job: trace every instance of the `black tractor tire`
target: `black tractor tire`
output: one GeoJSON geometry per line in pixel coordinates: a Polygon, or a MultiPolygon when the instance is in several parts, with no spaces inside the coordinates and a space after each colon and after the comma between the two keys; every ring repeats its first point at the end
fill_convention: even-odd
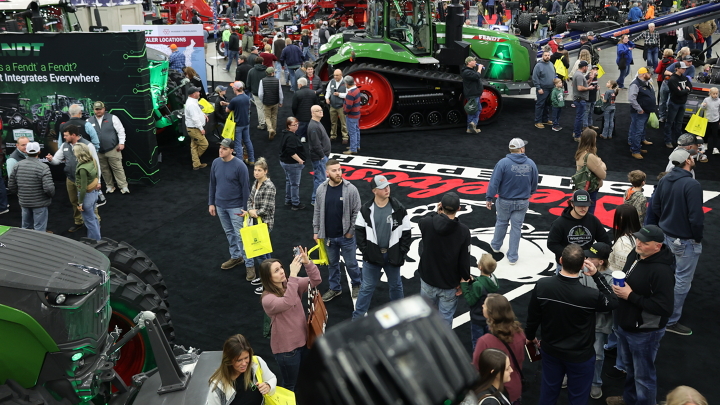
{"type": "Polygon", "coordinates": [[[97,241],[84,238],[83,243],[91,246],[105,255],[110,261],[112,267],[125,274],[132,274],[136,276],[155,290],[166,306],[170,306],[167,300],[169,294],[162,275],[157,267],[151,259],[143,252],[137,249],[125,242],[120,242],[107,238],[97,241]]]}
{"type": "MultiPolygon", "coordinates": [[[[136,324],[132,321],[140,311],[151,311],[155,313],[156,318],[168,341],[172,343],[175,337],[174,329],[169,311],[154,289],[145,283],[134,274],[126,274],[113,267],[110,276],[110,303],[112,310],[110,326],[110,331],[114,330],[117,325],[122,331],[120,338],[136,324]]],[[[141,332],[120,349],[120,358],[117,363],[115,369],[126,384],[131,384],[130,376],[153,369],[156,365],[149,338],[145,328],[141,332]]]]}
{"type": "Polygon", "coordinates": [[[518,27],[520,30],[521,35],[527,38],[531,37],[532,31],[532,18],[531,14],[527,13],[521,13],[518,17],[518,27]]]}
{"type": "Polygon", "coordinates": [[[567,24],[569,21],[569,17],[568,15],[558,14],[555,18],[554,30],[555,34],[560,34],[564,33],[567,29],[567,24]]]}
{"type": "Polygon", "coordinates": [[[38,386],[28,389],[25,388],[12,379],[8,379],[4,384],[0,385],[0,405],[70,405],[73,403],[67,399],[57,400],[42,386],[38,386]]]}
{"type": "Polygon", "coordinates": [[[218,56],[225,57],[226,55],[226,50],[221,38],[220,34],[216,40],[216,51],[218,56]]]}

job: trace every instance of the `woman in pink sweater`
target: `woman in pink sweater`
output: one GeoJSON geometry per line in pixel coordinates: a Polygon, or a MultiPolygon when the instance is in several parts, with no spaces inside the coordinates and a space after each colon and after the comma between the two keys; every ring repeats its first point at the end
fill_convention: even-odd
{"type": "Polygon", "coordinates": [[[262,304],[264,310],[271,320],[271,349],[279,366],[283,382],[281,386],[290,390],[294,390],[298,375],[300,365],[307,355],[308,351],[306,346],[307,336],[307,324],[305,312],[302,303],[302,295],[307,292],[309,285],[315,287],[321,283],[321,276],[317,266],[308,259],[307,250],[299,247],[301,254],[295,257],[290,265],[290,278],[286,277],[282,264],[278,259],[271,258],[263,261],[260,267],[260,278],[264,289],[262,297],[262,304]],[[309,277],[297,277],[303,264],[309,277]]]}

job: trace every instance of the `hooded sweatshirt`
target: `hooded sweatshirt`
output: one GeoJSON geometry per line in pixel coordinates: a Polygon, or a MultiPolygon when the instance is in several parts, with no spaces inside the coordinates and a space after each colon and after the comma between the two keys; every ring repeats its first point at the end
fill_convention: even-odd
{"type": "Polygon", "coordinates": [[[259,96],[260,81],[267,76],[266,72],[267,68],[264,64],[255,64],[253,68],[248,73],[246,86],[246,90],[251,92],[255,96],[259,96]]]}
{"type": "Polygon", "coordinates": [[[458,287],[462,279],[470,279],[470,242],[471,238],[469,228],[457,219],[451,219],[444,214],[432,213],[420,220],[419,225],[422,236],[423,249],[419,265],[419,272],[422,280],[429,285],[442,289],[450,289],[458,287]]]}
{"type": "Polygon", "coordinates": [[[529,158],[523,153],[510,153],[496,164],[487,189],[486,200],[491,201],[497,194],[500,198],[513,200],[524,199],[529,199],[532,194],[536,192],[538,183],[538,170],[533,160],[529,158]]]}
{"type": "Polygon", "coordinates": [[[571,243],[575,243],[579,245],[584,249],[589,249],[594,242],[603,242],[612,245],[612,242],[602,224],[595,216],[589,213],[580,219],[576,219],[571,215],[572,207],[566,207],[563,211],[562,215],[553,222],[550,229],[547,242],[548,248],[555,254],[557,263],[558,262],[564,248],[571,243]]]}
{"type": "Polygon", "coordinates": [[[652,200],[652,209],[659,218],[658,225],[669,238],[692,239],[699,244],[703,239],[704,219],[702,189],[700,183],[692,177],[692,173],[676,166],[672,171],[662,178],[654,192],[652,200]]]}
{"type": "Polygon", "coordinates": [[[618,325],[628,332],[648,332],[657,330],[664,327],[673,311],[674,303],[674,288],[675,280],[671,266],[674,262],[674,256],[664,244],[659,252],[644,259],[640,259],[634,250],[629,254],[624,269],[626,276],[626,283],[633,289],[627,300],[620,299],[616,314],[618,325]]]}

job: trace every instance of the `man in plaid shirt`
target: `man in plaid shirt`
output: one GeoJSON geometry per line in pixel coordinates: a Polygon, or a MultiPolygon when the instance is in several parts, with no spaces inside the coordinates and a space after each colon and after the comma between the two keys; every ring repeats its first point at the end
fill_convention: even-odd
{"type": "Polygon", "coordinates": [[[655,24],[651,22],[648,26],[648,30],[643,32],[642,36],[641,36],[644,40],[646,56],[645,58],[648,66],[652,66],[654,71],[658,64],[659,48],[659,41],[660,43],[659,33],[655,29],[655,24]]]}
{"type": "Polygon", "coordinates": [[[169,68],[178,72],[182,74],[185,67],[186,67],[185,62],[185,56],[179,52],[176,44],[170,44],[170,48],[172,52],[169,58],[169,68]]]}

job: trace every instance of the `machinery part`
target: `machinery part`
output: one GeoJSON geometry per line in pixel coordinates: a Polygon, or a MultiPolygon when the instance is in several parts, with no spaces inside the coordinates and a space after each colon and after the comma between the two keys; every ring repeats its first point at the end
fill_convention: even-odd
{"type": "Polygon", "coordinates": [[[394,99],[392,87],[386,78],[378,72],[361,70],[353,72],[353,77],[357,86],[360,90],[361,104],[361,114],[362,118],[360,124],[360,130],[374,128],[381,124],[388,116],[392,108],[394,99]]]}
{"type": "Polygon", "coordinates": [[[480,102],[481,110],[478,125],[485,125],[495,121],[497,119],[502,108],[502,98],[499,92],[495,88],[486,86],[480,98],[480,102]]]}
{"type": "Polygon", "coordinates": [[[218,34],[219,36],[217,40],[216,41],[216,51],[218,56],[220,56],[225,57],[226,55],[225,45],[220,36],[222,34],[218,34]]]}
{"type": "Polygon", "coordinates": [[[398,113],[393,113],[388,120],[388,124],[389,124],[391,128],[397,128],[402,126],[404,122],[404,118],[402,114],[398,113]]]}
{"type": "Polygon", "coordinates": [[[54,398],[43,386],[36,386],[31,389],[27,389],[12,379],[8,379],[4,384],[0,385],[0,405],[71,405],[70,401],[66,399],[59,401],[54,398]]]}
{"type": "Polygon", "coordinates": [[[560,34],[564,33],[567,29],[567,24],[569,21],[569,15],[559,14],[555,16],[554,23],[554,31],[556,34],[560,34]]]}
{"type": "MultiPolygon", "coordinates": [[[[112,310],[109,327],[109,331],[114,331],[116,327],[121,329],[123,333],[129,332],[135,325],[133,319],[142,311],[151,311],[156,314],[156,318],[169,342],[174,341],[174,330],[168,309],[154,290],[133,274],[125,274],[113,268],[110,277],[110,303],[112,310]]],[[[156,366],[147,331],[143,330],[120,349],[120,356],[114,369],[126,384],[132,383],[132,376],[144,371],[150,370],[156,366]]]]}
{"type": "Polygon", "coordinates": [[[169,308],[168,296],[168,292],[163,278],[157,266],[148,257],[144,252],[137,250],[133,247],[125,242],[120,242],[107,238],[97,241],[84,238],[82,242],[91,246],[105,255],[110,261],[112,269],[116,269],[125,274],[133,274],[154,289],[165,305],[169,308]]]}
{"type": "Polygon", "coordinates": [[[628,14],[627,12],[620,12],[618,13],[617,22],[621,24],[622,24],[626,21],[628,14]]]}
{"type": "Polygon", "coordinates": [[[517,21],[518,27],[521,33],[525,37],[530,37],[532,33],[532,18],[531,14],[527,13],[521,13],[518,17],[517,21]]]}
{"type": "Polygon", "coordinates": [[[422,114],[418,112],[413,112],[409,117],[409,122],[412,127],[418,127],[422,125],[424,120],[422,114]]]}
{"type": "Polygon", "coordinates": [[[442,114],[437,111],[433,111],[428,114],[427,119],[428,124],[432,126],[438,125],[440,123],[442,119],[442,114]]]}
{"type": "Polygon", "coordinates": [[[449,124],[456,124],[460,122],[461,116],[460,112],[457,110],[452,110],[447,113],[446,118],[449,124]]]}

